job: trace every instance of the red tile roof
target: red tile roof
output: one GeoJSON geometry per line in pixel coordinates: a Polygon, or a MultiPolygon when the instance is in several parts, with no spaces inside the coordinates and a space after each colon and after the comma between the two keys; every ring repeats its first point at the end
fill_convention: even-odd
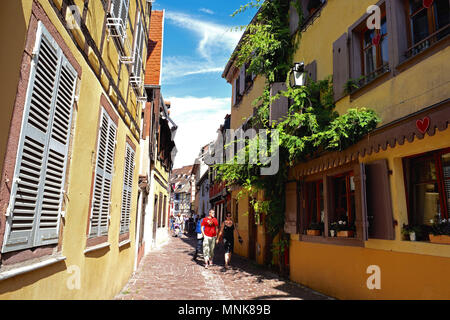
{"type": "Polygon", "coordinates": [[[146,62],[146,66],[145,85],[161,85],[161,68],[163,48],[164,19],[164,11],[152,11],[150,22],[149,36],[148,57],[146,62]]]}

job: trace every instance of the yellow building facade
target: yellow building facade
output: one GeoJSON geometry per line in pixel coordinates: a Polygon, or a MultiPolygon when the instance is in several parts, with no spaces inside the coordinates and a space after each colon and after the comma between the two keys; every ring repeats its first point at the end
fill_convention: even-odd
{"type": "MultiPolygon", "coordinates": [[[[290,169],[289,182],[286,186],[286,232],[290,234],[289,262],[290,276],[292,280],[339,299],[446,299],[450,297],[449,282],[443,275],[450,265],[450,245],[431,242],[427,231],[436,215],[447,220],[450,214],[449,155],[450,139],[448,125],[450,120],[449,37],[448,1],[434,1],[430,8],[424,7],[422,1],[385,0],[381,1],[359,1],[331,0],[321,1],[314,9],[307,9],[309,0],[303,0],[304,18],[301,28],[296,27],[298,17],[291,11],[291,32],[297,36],[301,33],[300,45],[294,55],[294,62],[303,62],[310,77],[317,81],[332,76],[336,107],[339,114],[345,114],[348,109],[365,107],[375,110],[382,120],[375,130],[356,144],[339,152],[324,152],[309,162],[299,163],[290,169]],[[341,219],[347,219],[354,227],[354,233],[333,235],[333,225],[341,219]],[[421,227],[421,234],[414,242],[401,232],[404,225],[421,227]],[[319,236],[308,235],[307,230],[312,222],[323,222],[324,229],[319,236]],[[417,25],[418,16],[426,17],[426,28],[417,25]],[[370,27],[372,21],[379,21],[379,26],[370,27]]],[[[224,75],[233,88],[231,128],[239,128],[253,113],[251,102],[263,92],[264,80],[256,78],[236,103],[241,72],[229,64],[224,75]]],[[[238,214],[240,233],[249,235],[248,200],[244,197],[233,206],[238,214]]],[[[235,247],[239,254],[249,256],[249,243],[263,243],[258,232],[254,240],[235,247]]]]}
{"type": "Polygon", "coordinates": [[[2,171],[1,208],[1,238],[0,299],[101,299],[114,297],[124,285],[133,271],[135,252],[135,233],[140,157],[140,129],[141,103],[145,97],[142,84],[144,73],[143,57],[146,57],[150,8],[145,1],[64,1],[25,0],[4,2],[1,9],[2,36],[8,49],[2,51],[3,84],[0,89],[4,99],[0,165],[2,171]]]}

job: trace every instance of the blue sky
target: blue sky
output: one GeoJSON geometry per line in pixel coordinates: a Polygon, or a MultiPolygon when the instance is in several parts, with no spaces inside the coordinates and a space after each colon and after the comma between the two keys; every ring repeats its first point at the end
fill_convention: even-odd
{"type": "Polygon", "coordinates": [[[153,6],[153,10],[165,10],[162,79],[162,92],[164,99],[171,102],[171,117],[179,127],[175,141],[178,151],[175,161],[175,168],[193,163],[202,146],[215,139],[217,130],[224,118],[231,110],[231,87],[221,76],[225,66],[230,56],[242,35],[242,31],[232,31],[236,27],[248,24],[256,11],[252,10],[231,18],[231,14],[242,5],[246,3],[246,0],[156,0],[153,6]]]}

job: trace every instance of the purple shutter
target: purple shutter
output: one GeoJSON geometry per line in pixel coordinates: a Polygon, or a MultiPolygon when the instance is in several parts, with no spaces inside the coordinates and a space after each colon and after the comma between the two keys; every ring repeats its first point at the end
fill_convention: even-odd
{"type": "Polygon", "coordinates": [[[395,240],[394,222],[393,217],[388,169],[387,159],[383,159],[363,165],[363,178],[361,179],[364,185],[361,193],[365,193],[365,206],[363,206],[363,221],[365,221],[364,217],[367,217],[368,238],[391,240],[395,240]]]}
{"type": "Polygon", "coordinates": [[[344,97],[344,84],[348,81],[349,77],[349,52],[347,38],[347,33],[344,33],[340,38],[333,43],[333,76],[334,94],[335,102],[343,97],[344,97]]]}
{"type": "Polygon", "coordinates": [[[294,234],[298,233],[298,214],[299,204],[298,206],[299,199],[298,195],[297,182],[295,181],[293,182],[288,182],[286,185],[286,197],[285,220],[285,224],[284,229],[286,233],[290,234],[294,234]]]}
{"type": "Polygon", "coordinates": [[[239,94],[242,95],[244,94],[245,90],[245,65],[243,65],[240,70],[239,81],[239,94]]]}
{"type": "Polygon", "coordinates": [[[317,81],[317,63],[315,59],[314,61],[309,64],[305,66],[305,70],[308,76],[308,80],[310,79],[315,82],[317,81]]]}

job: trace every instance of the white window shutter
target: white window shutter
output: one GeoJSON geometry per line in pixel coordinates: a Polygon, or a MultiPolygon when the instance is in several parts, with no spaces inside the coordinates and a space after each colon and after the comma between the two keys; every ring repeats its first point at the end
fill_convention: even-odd
{"type": "Polygon", "coordinates": [[[240,72],[239,92],[242,96],[244,94],[245,88],[245,65],[241,67],[240,72]]]}
{"type": "Polygon", "coordinates": [[[92,202],[91,216],[89,236],[94,237],[108,234],[108,219],[110,212],[111,192],[113,171],[114,167],[114,162],[115,144],[117,129],[116,125],[103,109],[102,111],[102,121],[99,134],[94,184],[94,192],[92,202]]]}
{"type": "Polygon", "coordinates": [[[39,221],[36,240],[38,245],[44,245],[58,242],[60,215],[64,198],[64,190],[69,147],[73,105],[74,101],[77,73],[64,56],[62,56],[62,63],[60,69],[58,83],[56,93],[55,105],[52,120],[52,125],[49,143],[48,155],[46,165],[41,211],[39,221]]]}
{"type": "Polygon", "coordinates": [[[127,29],[128,16],[129,4],[129,0],[119,0],[121,1],[120,10],[120,18],[121,18],[123,23],[124,31],[127,29]]]}
{"type": "Polygon", "coordinates": [[[141,14],[139,14],[138,17],[138,21],[136,25],[135,46],[135,53],[134,51],[135,61],[133,67],[133,73],[136,77],[140,77],[141,75],[141,71],[143,63],[143,51],[145,36],[144,30],[143,23],[141,19],[141,14]]]}
{"type": "Polygon", "coordinates": [[[24,119],[18,150],[14,181],[11,192],[10,207],[2,252],[9,252],[46,244],[58,243],[59,214],[61,209],[69,141],[75,87],[77,74],[64,57],[61,50],[40,21],[38,27],[34,56],[31,68],[29,85],[24,110],[24,119]]]}
{"type": "Polygon", "coordinates": [[[133,182],[135,163],[135,152],[127,142],[126,149],[125,165],[124,176],[124,180],[122,198],[122,205],[120,225],[120,234],[129,232],[130,221],[131,217],[131,210],[132,196],[133,182]]]}

